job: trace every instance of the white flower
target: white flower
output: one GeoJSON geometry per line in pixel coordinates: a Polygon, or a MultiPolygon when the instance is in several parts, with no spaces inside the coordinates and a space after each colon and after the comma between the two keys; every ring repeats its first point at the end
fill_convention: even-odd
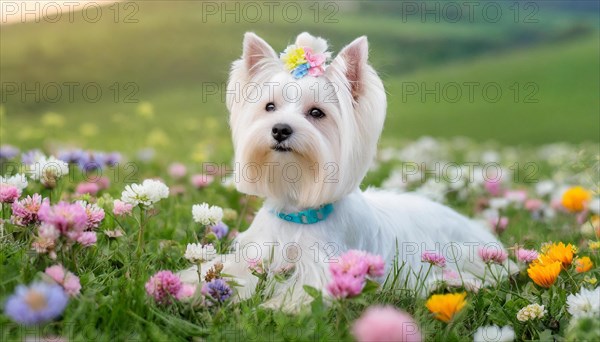
{"type": "Polygon", "coordinates": [[[597,215],[600,215],[600,197],[594,197],[589,203],[588,207],[591,212],[597,215]]]}
{"type": "Polygon", "coordinates": [[[21,190],[25,189],[27,187],[28,183],[28,182],[25,175],[23,174],[15,174],[15,175],[8,177],[4,177],[0,176],[0,184],[4,184],[13,186],[21,190]]]}
{"type": "Polygon", "coordinates": [[[209,206],[206,202],[205,203],[193,205],[192,210],[192,214],[195,221],[203,225],[214,225],[221,221],[223,217],[223,211],[221,207],[215,206],[209,206]]]}
{"type": "Polygon", "coordinates": [[[151,208],[153,204],[164,198],[167,198],[169,194],[169,188],[163,183],[159,181],[150,179],[146,179],[142,184],[134,184],[128,185],[122,193],[121,201],[135,206],[140,205],[146,208],[151,208]]]}
{"type": "Polygon", "coordinates": [[[493,325],[478,328],[475,333],[473,337],[475,342],[509,342],[515,340],[515,334],[513,328],[509,326],[505,326],[501,328],[497,326],[493,325]]]}
{"type": "Polygon", "coordinates": [[[198,243],[189,243],[187,247],[184,257],[191,262],[198,262],[210,261],[216,257],[216,250],[212,244],[204,245],[204,246],[198,243]]]}
{"type": "Polygon", "coordinates": [[[56,180],[68,174],[69,172],[69,167],[67,163],[52,156],[48,157],[42,155],[32,164],[28,165],[27,173],[31,179],[40,181],[44,186],[53,187],[56,185],[56,180]]]}
{"type": "Polygon", "coordinates": [[[506,198],[491,198],[489,201],[489,207],[495,209],[505,209],[509,204],[510,203],[508,199],[506,198]]]}
{"type": "Polygon", "coordinates": [[[538,318],[542,318],[545,315],[546,311],[544,307],[544,305],[534,304],[530,304],[520,310],[517,314],[517,319],[522,322],[524,322],[538,318]]]}
{"type": "Polygon", "coordinates": [[[592,317],[600,315],[600,287],[593,290],[589,290],[583,287],[578,294],[572,294],[568,296],[566,301],[569,313],[575,318],[588,317],[592,317]]]}
{"type": "Polygon", "coordinates": [[[542,197],[550,194],[553,192],[556,186],[554,182],[550,180],[545,180],[538,182],[535,187],[537,195],[542,197]]]}

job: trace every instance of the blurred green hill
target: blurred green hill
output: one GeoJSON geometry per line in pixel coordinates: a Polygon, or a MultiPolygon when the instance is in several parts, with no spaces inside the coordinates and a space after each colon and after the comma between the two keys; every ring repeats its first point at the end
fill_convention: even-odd
{"type": "Polygon", "coordinates": [[[223,22],[220,13],[208,15],[205,1],[150,1],[136,3],[135,11],[128,13],[122,5],[118,17],[105,6],[104,15],[97,23],[86,22],[76,15],[73,23],[66,17],[56,23],[43,22],[1,26],[0,31],[0,77],[3,84],[1,142],[27,147],[40,145],[53,146],[58,142],[99,149],[120,149],[128,151],[149,147],[170,152],[172,157],[203,158],[218,155],[228,160],[231,150],[226,111],[219,94],[207,95],[207,86],[221,86],[226,80],[230,63],[240,55],[243,32],[253,31],[265,38],[277,50],[283,50],[299,32],[306,31],[328,38],[333,52],[358,36],[367,35],[370,41],[371,61],[386,83],[389,96],[389,111],[383,142],[389,144],[426,134],[440,136],[466,135],[479,140],[491,139],[512,144],[599,140],[598,21],[594,11],[566,11],[561,8],[540,6],[533,17],[537,22],[523,22],[532,12],[522,5],[518,22],[508,6],[498,23],[480,19],[451,22],[445,18],[422,18],[419,13],[409,14],[396,2],[330,3],[300,3],[304,13],[296,23],[276,12],[272,21],[264,15],[256,24],[229,14],[223,22]],[[483,86],[495,82],[503,92],[501,99],[494,103],[480,94],[471,101],[463,94],[457,102],[445,95],[438,103],[433,97],[421,98],[423,91],[438,84],[442,90],[449,85],[476,82],[483,86]],[[58,84],[65,91],[64,82],[80,84],[73,100],[64,94],[55,103],[30,96],[23,101],[20,95],[7,92],[6,85],[28,86],[58,84]],[[91,82],[104,92],[97,102],[86,100],[80,89],[91,82]],[[125,23],[126,14],[138,22],[125,23]],[[524,103],[528,95],[538,103],[524,103]]]}

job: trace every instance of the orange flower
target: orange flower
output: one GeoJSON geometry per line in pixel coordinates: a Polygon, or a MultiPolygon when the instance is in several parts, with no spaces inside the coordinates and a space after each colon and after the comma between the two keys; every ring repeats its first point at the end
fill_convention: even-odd
{"type": "Polygon", "coordinates": [[[555,283],[561,270],[561,261],[556,261],[548,263],[544,263],[539,261],[530,264],[530,265],[527,271],[528,275],[534,282],[536,284],[541,287],[548,288],[555,283]]]}
{"type": "Polygon", "coordinates": [[[590,201],[592,197],[591,192],[584,188],[580,186],[575,186],[577,187],[572,187],[566,190],[562,197],[561,204],[568,210],[572,212],[579,212],[585,209],[586,205],[590,201]]]}
{"type": "Polygon", "coordinates": [[[565,269],[572,264],[574,255],[576,252],[576,248],[570,244],[566,245],[561,242],[559,243],[554,243],[548,246],[545,246],[543,253],[538,259],[541,263],[547,264],[551,263],[555,261],[560,261],[564,269],[565,269]]]}
{"type": "Polygon", "coordinates": [[[449,294],[433,295],[427,300],[426,305],[430,312],[434,314],[436,319],[440,320],[447,323],[452,319],[457,312],[461,311],[466,304],[466,291],[461,293],[453,293],[449,294]]]}
{"type": "Polygon", "coordinates": [[[589,257],[585,256],[583,257],[577,258],[575,261],[576,268],[576,272],[581,273],[587,272],[588,271],[593,267],[593,263],[589,257]]]}

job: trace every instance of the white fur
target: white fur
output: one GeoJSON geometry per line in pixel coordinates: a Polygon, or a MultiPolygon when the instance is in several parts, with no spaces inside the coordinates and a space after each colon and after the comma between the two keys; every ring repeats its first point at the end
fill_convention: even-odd
{"type": "MultiPolygon", "coordinates": [[[[401,280],[408,279],[408,288],[415,289],[419,273],[422,279],[427,268],[420,260],[423,251],[440,251],[448,260],[448,268],[459,271],[464,281],[482,278],[485,266],[477,256],[477,247],[500,245],[497,239],[483,227],[450,209],[414,194],[398,194],[371,189],[361,192],[359,186],[374,158],[386,111],[386,97],[382,82],[374,70],[367,64],[368,45],[366,37],[358,38],[342,50],[326,70],[325,75],[294,80],[271,47],[255,34],[246,33],[242,58],[233,64],[228,89],[227,101],[234,146],[237,175],[236,184],[239,191],[265,198],[264,206],[257,214],[251,226],[237,237],[234,251],[211,262],[224,262],[224,273],[234,276],[240,285],[238,292],[241,299],[251,296],[258,280],[248,271],[247,261],[256,258],[264,259],[271,273],[291,265],[294,271],[286,281],[276,284],[268,306],[293,310],[309,302],[302,285],[309,285],[324,290],[329,279],[328,264],[343,252],[353,248],[384,256],[388,271],[392,271],[395,262],[406,265],[399,276],[401,280]],[[326,220],[310,225],[301,225],[284,221],[275,215],[274,211],[292,212],[327,204],[334,203],[334,211],[326,220]],[[271,135],[271,128],[278,123],[287,123],[295,132],[283,143],[293,152],[282,152],[271,149],[275,142],[271,135]],[[316,120],[306,114],[314,106],[326,112],[326,118],[316,120]],[[302,90],[301,95],[293,98],[282,95],[286,86],[289,90],[291,85],[302,90]],[[265,104],[275,102],[275,112],[265,112],[265,104]],[[301,170],[301,177],[296,177],[296,170],[301,170]]],[[[300,46],[315,45],[326,50],[325,40],[302,33],[295,43],[300,46]]],[[[197,272],[193,268],[180,273],[184,281],[197,282],[197,272]]],[[[431,284],[442,275],[438,270],[430,273],[427,283],[431,284]]]]}

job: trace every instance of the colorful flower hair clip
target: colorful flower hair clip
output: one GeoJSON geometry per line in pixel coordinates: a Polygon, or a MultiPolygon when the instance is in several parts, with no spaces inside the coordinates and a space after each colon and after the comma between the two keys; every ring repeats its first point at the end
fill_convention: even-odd
{"type": "Polygon", "coordinates": [[[326,67],[326,63],[332,54],[327,51],[327,44],[324,39],[311,36],[307,34],[301,34],[297,39],[296,44],[289,45],[279,57],[283,61],[286,68],[297,80],[307,75],[315,77],[323,75],[326,67]]]}

